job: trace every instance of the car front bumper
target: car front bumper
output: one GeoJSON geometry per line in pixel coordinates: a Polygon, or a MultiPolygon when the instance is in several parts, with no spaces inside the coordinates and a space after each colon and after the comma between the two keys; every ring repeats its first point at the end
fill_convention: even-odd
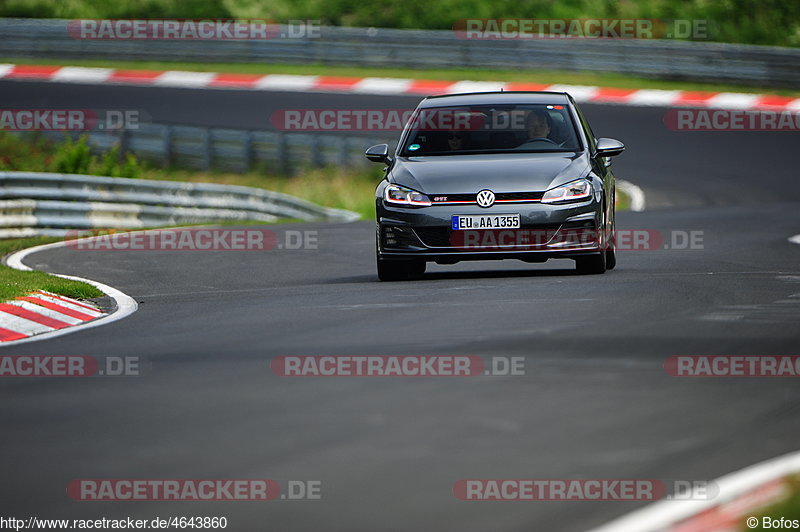
{"type": "Polygon", "coordinates": [[[401,260],[414,259],[447,263],[470,260],[516,259],[534,262],[542,262],[550,258],[572,258],[600,252],[604,247],[598,231],[602,226],[602,212],[600,204],[593,197],[586,201],[560,205],[536,203],[512,203],[483,208],[473,205],[439,205],[417,208],[404,208],[387,205],[381,200],[376,201],[377,222],[378,258],[382,260],[401,260]],[[501,229],[466,231],[452,230],[452,215],[487,215],[520,214],[520,229],[501,229]]]}

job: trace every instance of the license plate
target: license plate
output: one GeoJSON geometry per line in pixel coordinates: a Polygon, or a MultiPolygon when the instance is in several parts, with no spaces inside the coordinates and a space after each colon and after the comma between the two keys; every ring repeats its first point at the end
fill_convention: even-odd
{"type": "Polygon", "coordinates": [[[520,228],[520,214],[494,214],[492,215],[453,215],[451,219],[452,223],[452,230],[462,230],[520,228]]]}

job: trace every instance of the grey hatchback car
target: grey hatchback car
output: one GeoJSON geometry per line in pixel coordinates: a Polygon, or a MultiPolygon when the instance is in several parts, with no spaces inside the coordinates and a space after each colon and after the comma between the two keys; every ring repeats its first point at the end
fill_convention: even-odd
{"type": "Polygon", "coordinates": [[[615,139],[596,138],[570,94],[551,92],[491,92],[427,97],[420,103],[405,126],[393,156],[386,143],[370,147],[365,154],[369,160],[386,164],[385,175],[376,190],[376,244],[378,277],[384,281],[403,280],[422,276],[429,261],[445,265],[467,260],[518,259],[528,262],[543,262],[551,258],[573,259],[580,273],[603,273],[617,264],[613,238],[615,217],[615,185],[609,158],[623,152],[625,146],[615,139]]]}

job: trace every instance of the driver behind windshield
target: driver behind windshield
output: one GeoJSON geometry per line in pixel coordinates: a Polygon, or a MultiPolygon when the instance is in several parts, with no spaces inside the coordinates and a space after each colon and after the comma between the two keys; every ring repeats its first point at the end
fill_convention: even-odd
{"type": "Polygon", "coordinates": [[[448,133],[447,140],[449,149],[453,151],[458,151],[466,149],[464,133],[459,131],[452,131],[448,133]]]}
{"type": "Polygon", "coordinates": [[[546,141],[553,142],[549,137],[552,127],[552,119],[547,111],[541,110],[532,110],[528,115],[526,119],[526,126],[528,137],[522,144],[538,141],[546,141]]]}

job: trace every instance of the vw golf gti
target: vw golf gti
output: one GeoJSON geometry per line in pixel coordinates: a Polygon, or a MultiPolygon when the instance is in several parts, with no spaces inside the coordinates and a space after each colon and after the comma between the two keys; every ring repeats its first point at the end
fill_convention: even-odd
{"type": "Polygon", "coordinates": [[[540,263],[552,258],[572,259],[580,273],[602,273],[614,267],[615,182],[609,158],[623,152],[625,145],[614,139],[596,137],[572,97],[562,92],[492,92],[428,97],[421,102],[407,124],[392,156],[386,143],[370,147],[365,154],[369,160],[386,164],[385,175],[376,190],[376,241],[378,278],[387,281],[411,279],[423,275],[428,261],[448,265],[467,260],[515,259],[540,263]]]}

